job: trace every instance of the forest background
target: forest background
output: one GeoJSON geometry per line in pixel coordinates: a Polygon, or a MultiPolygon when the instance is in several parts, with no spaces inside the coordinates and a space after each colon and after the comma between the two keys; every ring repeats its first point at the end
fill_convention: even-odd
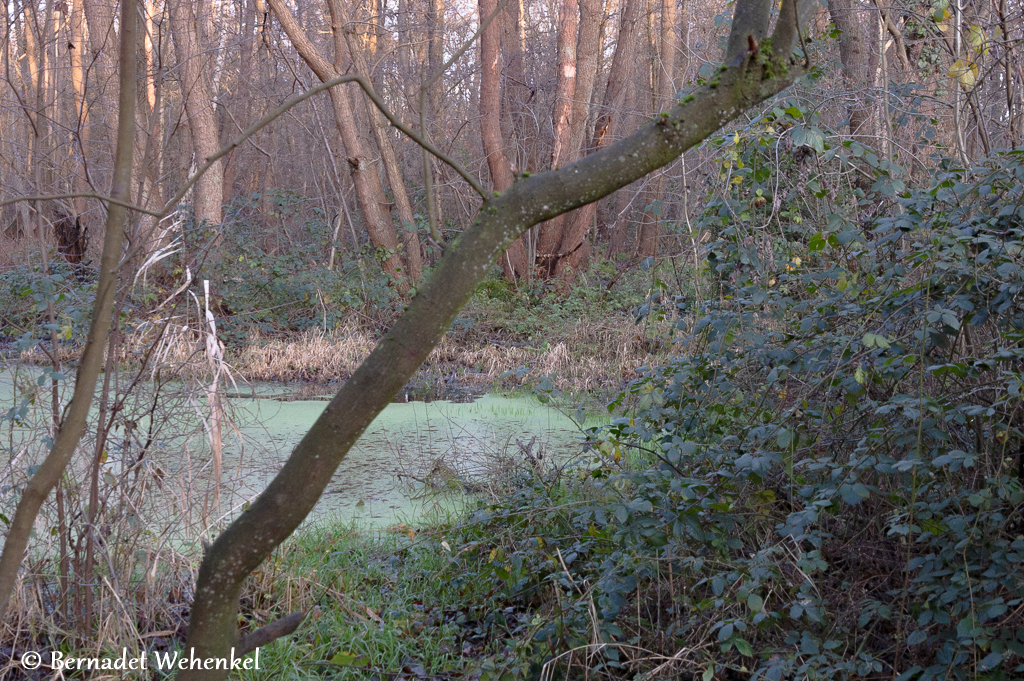
{"type": "MultiPolygon", "coordinates": [[[[837,0],[816,8],[800,46],[808,75],[667,166],[604,199],[533,227],[509,248],[412,385],[436,393],[442,383],[527,389],[589,409],[608,404],[613,425],[585,433],[585,465],[543,466],[525,442],[513,447],[473,513],[372,541],[337,527],[304,534],[246,586],[239,636],[278,637],[273,673],[391,674],[410,678],[700,675],[704,678],[1013,678],[1024,665],[1021,413],[1021,206],[1022,7],[1005,0],[883,4],[837,0]],[[422,583],[459,573],[440,594],[427,595],[422,583]]],[[[15,499],[62,422],[68,378],[86,338],[109,207],[130,205],[98,408],[80,446],[86,465],[68,470],[46,503],[11,605],[5,673],[20,674],[15,652],[27,644],[100,651],[120,640],[144,651],[183,643],[197,556],[155,539],[140,500],[162,484],[165,472],[140,464],[107,472],[108,439],[122,436],[142,464],[153,437],[137,431],[142,414],[173,429],[182,411],[200,411],[219,490],[226,387],[235,379],[346,380],[475,217],[481,196],[595,153],[720,83],[734,6],[651,0],[482,0],[477,6],[418,0],[304,3],[159,0],[140,3],[132,168],[127,197],[111,199],[120,109],[119,7],[90,0],[0,3],[0,274],[4,348],[17,371],[31,374],[3,418],[8,441],[3,494],[15,499]],[[232,141],[295,94],[345,74],[362,78],[297,103],[234,147],[232,141]],[[35,448],[15,447],[15,434],[41,412],[35,448]],[[440,152],[428,155],[399,126],[440,152]],[[164,402],[173,380],[188,387],[164,402]]],[[[214,537],[220,524],[204,509],[187,522],[192,538],[214,537]]]]}

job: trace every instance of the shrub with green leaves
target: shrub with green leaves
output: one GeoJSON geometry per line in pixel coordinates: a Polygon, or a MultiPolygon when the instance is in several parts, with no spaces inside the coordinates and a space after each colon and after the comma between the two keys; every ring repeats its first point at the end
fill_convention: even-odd
{"type": "Polygon", "coordinates": [[[838,214],[759,248],[744,240],[740,215],[709,246],[724,277],[719,299],[696,306],[692,300],[674,300],[684,355],[663,366],[651,367],[609,407],[618,417],[609,428],[591,433],[589,464],[530,485],[477,515],[487,537],[476,558],[493,566],[499,544],[504,587],[548,616],[532,633],[537,656],[567,673],[668,676],[681,670],[709,679],[726,670],[764,679],[1006,679],[1024,676],[1024,421],[1021,387],[1024,370],[1024,256],[1024,151],[999,154],[974,169],[943,163],[926,187],[896,190],[890,207],[859,227],[838,214]]]}

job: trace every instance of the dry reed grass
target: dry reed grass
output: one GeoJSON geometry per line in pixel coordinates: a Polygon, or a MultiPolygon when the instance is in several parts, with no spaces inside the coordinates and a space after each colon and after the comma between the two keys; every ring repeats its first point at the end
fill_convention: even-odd
{"type": "MultiPolygon", "coordinates": [[[[77,656],[98,657],[119,654],[123,646],[131,657],[137,657],[144,651],[161,650],[173,647],[185,634],[195,575],[195,561],[164,546],[157,550],[139,543],[140,537],[134,537],[135,549],[129,553],[115,549],[106,557],[109,573],[100,575],[92,587],[94,600],[94,628],[89,633],[80,630],[81,620],[75,622],[72,611],[81,604],[73,589],[62,593],[55,549],[50,551],[40,548],[26,559],[13,593],[7,616],[0,624],[0,679],[26,678],[17,653],[32,650],[43,652],[54,649],[74,650],[77,656]],[[149,560],[149,564],[139,564],[134,558],[143,552],[149,560]]],[[[121,677],[95,675],[93,679],[121,677]]]]}
{"type": "MultiPolygon", "coordinates": [[[[645,334],[629,318],[582,321],[568,324],[543,342],[531,344],[484,338],[468,333],[449,333],[433,351],[416,379],[421,380],[454,377],[462,386],[483,387],[499,383],[512,388],[551,375],[556,388],[565,392],[591,392],[617,388],[636,376],[637,369],[679,353],[667,339],[671,322],[652,323],[645,334]]],[[[330,333],[309,332],[298,337],[266,340],[257,338],[241,350],[228,351],[226,360],[233,374],[247,381],[326,382],[347,380],[375,346],[380,337],[372,330],[351,323],[330,333]]],[[[208,371],[205,360],[205,335],[199,324],[170,326],[157,349],[160,365],[193,378],[195,373],[208,371]]],[[[127,337],[122,345],[121,358],[126,366],[135,364],[155,340],[153,327],[127,337]]],[[[47,364],[51,360],[38,348],[21,354],[21,363],[47,364]]],[[[60,348],[61,361],[74,361],[79,351],[67,345],[60,348]]]]}
{"type": "MultiPolygon", "coordinates": [[[[557,389],[569,392],[586,392],[618,386],[634,377],[637,369],[674,353],[671,343],[644,338],[628,319],[599,324],[586,320],[573,323],[545,342],[535,346],[476,337],[469,334],[448,334],[434,350],[421,371],[428,376],[456,376],[462,384],[483,386],[502,381],[506,374],[525,368],[514,380],[525,383],[551,374],[557,389]]],[[[275,340],[245,348],[234,362],[235,369],[248,380],[290,380],[313,381],[343,380],[349,377],[375,346],[377,339],[373,332],[354,326],[350,326],[330,334],[311,333],[295,339],[275,340]]],[[[657,336],[667,337],[669,325],[665,322],[655,329],[657,336]]]]}

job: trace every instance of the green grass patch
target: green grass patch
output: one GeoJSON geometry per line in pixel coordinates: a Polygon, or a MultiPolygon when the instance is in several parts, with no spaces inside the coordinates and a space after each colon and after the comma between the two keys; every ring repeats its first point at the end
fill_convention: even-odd
{"type": "MultiPolygon", "coordinates": [[[[285,678],[365,679],[371,674],[440,678],[486,673],[485,678],[502,678],[501,662],[513,631],[524,615],[495,606],[502,582],[493,572],[489,579],[475,571],[467,572],[466,560],[452,552],[465,548],[462,530],[417,532],[401,524],[386,532],[373,536],[326,525],[300,533],[266,569],[274,574],[272,591],[251,597],[250,606],[275,601],[275,613],[266,612],[263,620],[285,615],[288,609],[311,608],[311,612],[297,634],[279,640],[260,651],[260,670],[243,674],[244,679],[285,678]]],[[[253,620],[246,623],[254,630],[264,623],[253,620]]]]}

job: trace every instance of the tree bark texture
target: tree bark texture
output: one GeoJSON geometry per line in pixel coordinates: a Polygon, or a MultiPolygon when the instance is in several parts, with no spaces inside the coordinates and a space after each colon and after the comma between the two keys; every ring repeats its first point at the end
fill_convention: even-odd
{"type": "MultiPolygon", "coordinates": [[[[662,111],[674,104],[676,91],[675,82],[675,58],[678,47],[677,33],[676,0],[661,0],[661,19],[659,49],[659,58],[657,65],[656,111],[662,111]]],[[[646,203],[651,209],[645,208],[641,225],[638,251],[641,256],[649,257],[658,255],[661,223],[665,216],[663,197],[665,178],[664,173],[659,172],[652,180],[646,203]]]]}
{"type": "Polygon", "coordinates": [[[540,168],[540,132],[537,122],[529,107],[534,94],[528,84],[525,69],[525,28],[523,18],[523,0],[511,0],[505,4],[501,22],[502,26],[501,50],[503,67],[502,106],[503,133],[507,140],[511,164],[520,171],[535,172],[540,168]]]}
{"type": "Polygon", "coordinates": [[[839,32],[839,50],[844,82],[849,90],[848,99],[849,131],[851,135],[861,135],[870,137],[874,135],[869,94],[867,90],[869,84],[868,43],[859,9],[852,0],[830,0],[828,6],[829,15],[839,32]]]}
{"type": "MultiPolygon", "coordinates": [[[[427,27],[429,73],[431,77],[444,65],[445,0],[428,0],[427,27]]],[[[437,77],[429,89],[427,95],[428,110],[427,119],[432,139],[441,140],[447,138],[445,126],[444,77],[437,77]]],[[[424,179],[424,190],[429,200],[427,210],[433,209],[433,214],[430,218],[431,223],[437,231],[436,236],[442,237],[441,228],[443,221],[441,196],[436,183],[432,182],[427,186],[429,179],[425,174],[424,179]]],[[[424,149],[424,163],[433,164],[433,158],[427,158],[427,153],[424,149]]],[[[430,167],[425,166],[425,173],[429,171],[430,167]]]]}
{"type": "MultiPolygon", "coordinates": [[[[501,95],[500,89],[501,41],[500,21],[493,21],[483,32],[480,38],[481,68],[481,79],[479,93],[481,140],[492,181],[492,187],[495,192],[503,192],[512,185],[513,175],[502,139],[500,117],[501,95]]],[[[501,259],[501,264],[505,277],[512,282],[526,275],[528,266],[525,246],[521,240],[515,240],[501,259]]],[[[497,0],[479,0],[479,16],[481,23],[497,9],[497,0]]]]}
{"type": "MultiPolygon", "coordinates": [[[[404,245],[410,283],[415,286],[422,278],[422,267],[421,248],[417,230],[417,225],[404,183],[404,179],[384,117],[376,107],[367,102],[370,123],[393,196],[400,223],[400,232],[404,245]]],[[[344,35],[345,44],[356,74],[361,76],[367,83],[371,82],[369,69],[359,41],[355,25],[350,19],[343,0],[328,0],[332,21],[332,30],[337,35],[344,35]]],[[[366,98],[361,92],[358,96],[366,98]]]]}
{"type": "MultiPolygon", "coordinates": [[[[559,12],[556,71],[557,79],[554,108],[552,116],[553,128],[553,146],[551,160],[551,169],[571,160],[572,114],[576,80],[576,55],[579,9],[577,0],[560,0],[559,12]]],[[[541,225],[537,250],[538,263],[547,277],[551,275],[559,255],[565,216],[561,215],[541,225]]]]}
{"type": "MultiPolygon", "coordinates": [[[[576,160],[581,156],[598,70],[599,57],[603,42],[602,29],[604,14],[602,0],[580,0],[580,20],[576,50],[577,70],[571,117],[570,148],[570,160],[576,160]]],[[[558,250],[559,256],[555,263],[555,275],[564,277],[570,269],[574,272],[585,266],[589,259],[590,245],[586,238],[594,222],[596,204],[591,203],[564,216],[564,223],[558,250]]]]}
{"type": "MultiPolygon", "coordinates": [[[[395,279],[397,289],[404,293],[410,287],[399,249],[400,245],[392,222],[385,210],[386,201],[377,171],[361,139],[349,93],[343,86],[331,88],[330,95],[339,135],[344,146],[359,205],[371,243],[382,252],[380,256],[382,268],[395,279]]],[[[268,0],[269,5],[300,56],[321,81],[325,82],[341,74],[336,65],[326,60],[310,41],[282,0],[268,0]]],[[[344,49],[344,36],[335,34],[336,58],[340,58],[344,49]]]]}
{"type": "Polygon", "coordinates": [[[96,85],[100,97],[89,105],[99,120],[91,120],[103,133],[89,133],[98,145],[97,151],[103,151],[91,162],[101,168],[110,168],[114,153],[118,128],[118,110],[115,104],[118,100],[117,55],[115,47],[119,38],[114,29],[113,4],[105,0],[82,0],[88,31],[88,47],[92,51],[85,63],[88,67],[88,79],[96,85]]]}
{"type": "MultiPolygon", "coordinates": [[[[610,69],[601,111],[595,124],[594,137],[594,146],[596,150],[602,149],[619,138],[624,133],[625,111],[631,109],[635,98],[636,86],[634,75],[639,41],[639,33],[642,26],[640,21],[643,8],[642,0],[622,0],[618,37],[610,69]]],[[[609,254],[613,255],[625,249],[626,222],[625,209],[629,202],[629,190],[621,190],[613,201],[608,201],[614,207],[609,218],[610,232],[609,254]]]]}
{"type": "MultiPolygon", "coordinates": [[[[219,131],[215,115],[208,76],[211,65],[199,42],[197,4],[196,0],[169,0],[173,39],[178,59],[179,80],[195,156],[195,165],[199,166],[219,150],[219,131]]],[[[193,209],[197,219],[214,224],[222,222],[223,194],[223,164],[218,160],[196,183],[193,195],[193,209]]]]}

